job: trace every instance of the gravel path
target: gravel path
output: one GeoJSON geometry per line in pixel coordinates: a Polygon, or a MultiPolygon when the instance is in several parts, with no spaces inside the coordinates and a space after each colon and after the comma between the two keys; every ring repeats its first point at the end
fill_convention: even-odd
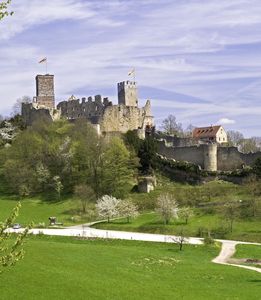
{"type": "Polygon", "coordinates": [[[241,244],[252,245],[256,245],[261,246],[261,244],[259,243],[251,243],[238,241],[224,240],[217,240],[222,243],[222,247],[220,252],[218,256],[211,261],[218,264],[220,264],[234,266],[247,269],[256,271],[260,273],[261,273],[261,268],[236,264],[229,263],[230,258],[233,256],[236,250],[236,245],[241,244]]]}
{"type": "MultiPolygon", "coordinates": [[[[40,234],[60,236],[70,236],[92,238],[118,239],[127,240],[145,241],[156,242],[160,242],[177,243],[180,237],[171,235],[154,234],[133,232],[116,231],[96,229],[91,227],[90,226],[95,224],[99,222],[93,222],[91,223],[85,224],[69,227],[62,229],[31,229],[29,233],[36,234],[40,234]]],[[[232,257],[236,250],[236,245],[239,244],[257,245],[261,246],[261,243],[251,243],[238,241],[224,240],[215,240],[223,244],[221,250],[218,256],[211,261],[218,264],[234,266],[251,270],[261,273],[261,269],[260,268],[248,266],[229,263],[229,259],[232,257]]],[[[203,244],[203,239],[199,238],[190,237],[185,239],[184,243],[189,244],[198,245],[203,244]]],[[[9,229],[10,232],[18,232],[24,229],[13,230],[15,229],[9,229]]]]}

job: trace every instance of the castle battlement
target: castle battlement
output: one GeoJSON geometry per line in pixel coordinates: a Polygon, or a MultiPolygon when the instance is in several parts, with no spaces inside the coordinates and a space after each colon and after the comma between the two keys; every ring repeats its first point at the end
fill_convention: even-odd
{"type": "Polygon", "coordinates": [[[73,95],[66,100],[59,102],[56,109],[54,105],[54,75],[36,75],[36,96],[34,102],[34,106],[24,104],[22,111],[22,115],[27,125],[31,125],[39,116],[50,114],[50,119],[54,119],[53,114],[53,110],[56,114],[54,115],[71,120],[75,120],[83,117],[93,124],[94,128],[98,128],[97,132],[105,133],[112,132],[123,133],[129,130],[138,130],[140,137],[145,137],[146,128],[151,128],[154,126],[153,121],[153,117],[151,114],[151,106],[148,100],[144,108],[138,108],[137,84],[133,81],[124,81],[117,84],[118,90],[118,105],[113,105],[108,97],[103,97],[99,94],[93,96],[78,98],[73,95]]]}

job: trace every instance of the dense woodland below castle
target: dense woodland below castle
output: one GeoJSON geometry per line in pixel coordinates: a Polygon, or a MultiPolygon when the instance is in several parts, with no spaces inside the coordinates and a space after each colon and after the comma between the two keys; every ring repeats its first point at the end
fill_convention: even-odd
{"type": "MultiPolygon", "coordinates": [[[[61,194],[72,193],[77,185],[87,185],[93,194],[97,198],[104,194],[111,194],[118,197],[124,197],[137,183],[139,175],[152,174],[159,171],[175,180],[175,173],[166,172],[166,161],[158,156],[158,143],[152,136],[148,136],[144,139],[139,139],[135,131],[130,131],[120,137],[107,138],[98,135],[95,129],[85,119],[79,119],[73,123],[65,120],[52,121],[42,118],[26,129],[20,117],[16,116],[8,121],[3,121],[1,125],[2,142],[0,163],[1,177],[8,192],[23,196],[40,193],[49,194],[59,198],[61,194]]],[[[177,162],[170,165],[173,170],[179,170],[188,174],[191,178],[199,172],[196,165],[177,162]]],[[[260,176],[260,158],[254,166],[253,173],[260,176]]],[[[251,175],[251,167],[247,171],[251,175]]]]}

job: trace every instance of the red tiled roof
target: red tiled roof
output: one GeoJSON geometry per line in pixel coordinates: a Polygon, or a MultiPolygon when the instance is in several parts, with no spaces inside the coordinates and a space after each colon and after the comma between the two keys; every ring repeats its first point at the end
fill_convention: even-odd
{"type": "Polygon", "coordinates": [[[220,125],[216,125],[218,126],[214,126],[204,127],[196,128],[194,129],[192,134],[194,138],[205,138],[216,137],[216,135],[218,131],[221,127],[220,125]]]}

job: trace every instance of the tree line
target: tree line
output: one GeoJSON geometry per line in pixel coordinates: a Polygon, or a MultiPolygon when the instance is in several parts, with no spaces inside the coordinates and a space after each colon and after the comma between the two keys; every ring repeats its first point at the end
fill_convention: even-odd
{"type": "Polygon", "coordinates": [[[0,162],[1,174],[9,191],[22,196],[30,195],[38,193],[42,193],[55,196],[59,198],[62,193],[72,193],[76,185],[83,184],[88,185],[93,191],[97,200],[101,195],[108,194],[118,197],[124,197],[125,192],[132,187],[137,172],[138,160],[127,148],[122,140],[116,137],[109,140],[99,137],[93,127],[85,120],[78,119],[75,123],[71,123],[65,120],[60,120],[56,122],[49,122],[45,119],[41,119],[30,127],[20,132],[12,142],[11,146],[1,148],[1,155],[0,162]]]}
{"type": "MultiPolygon", "coordinates": [[[[241,132],[233,130],[229,130],[227,133],[228,141],[227,146],[232,146],[237,147],[239,151],[243,153],[256,152],[261,151],[261,137],[254,137],[246,138],[241,132]]],[[[178,122],[175,116],[171,114],[169,116],[164,119],[163,119],[162,123],[160,127],[161,127],[162,132],[168,135],[176,136],[181,138],[188,137],[192,137],[192,132],[195,127],[195,126],[191,124],[185,129],[183,127],[182,123],[178,122]]]]}

